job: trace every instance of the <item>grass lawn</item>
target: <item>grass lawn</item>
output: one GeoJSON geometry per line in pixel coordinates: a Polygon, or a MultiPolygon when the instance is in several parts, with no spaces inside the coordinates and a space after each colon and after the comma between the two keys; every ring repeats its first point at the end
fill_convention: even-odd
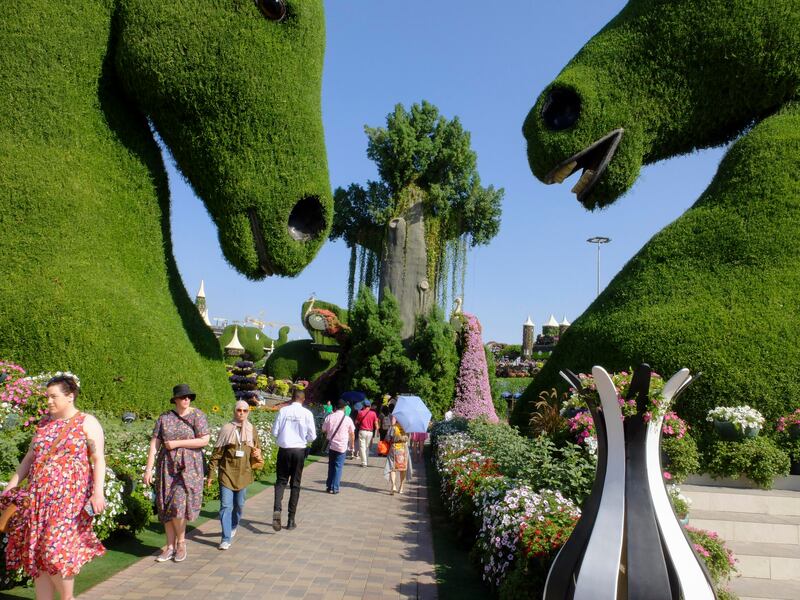
{"type": "MultiPolygon", "coordinates": [[[[77,595],[105,580],[143,558],[151,555],[165,544],[164,529],[155,516],[146,528],[135,538],[124,536],[112,537],[104,541],[107,550],[105,555],[85,565],[76,579],[75,591],[77,595]]],[[[219,501],[215,500],[204,504],[199,517],[187,527],[187,532],[218,516],[219,501]]],[[[0,592],[1,598],[18,598],[35,599],[35,593],[32,587],[18,587],[0,592]]],[[[258,481],[248,487],[248,498],[251,498],[274,484],[276,474],[272,473],[266,477],[266,482],[258,481]]],[[[306,461],[306,465],[319,459],[311,455],[306,461]]]]}
{"type": "Polygon", "coordinates": [[[458,539],[441,498],[439,475],[430,457],[430,447],[426,448],[426,461],[429,505],[431,517],[436,577],[438,586],[438,599],[443,600],[484,600],[492,594],[482,581],[477,568],[470,559],[469,552],[458,539]]]}

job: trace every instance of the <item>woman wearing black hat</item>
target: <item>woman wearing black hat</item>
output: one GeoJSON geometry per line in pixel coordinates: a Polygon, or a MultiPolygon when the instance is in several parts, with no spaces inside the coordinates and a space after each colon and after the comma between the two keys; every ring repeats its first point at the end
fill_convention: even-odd
{"type": "Polygon", "coordinates": [[[165,524],[167,546],[156,561],[163,562],[170,560],[180,562],[186,559],[185,531],[187,522],[198,518],[202,503],[204,477],[202,449],[209,443],[210,433],[206,417],[202,411],[190,406],[196,395],[186,383],[174,386],[171,402],[175,404],[175,408],[160,415],[153,430],[144,477],[145,486],[155,481],[156,506],[160,521],[165,524]],[[154,478],[153,471],[154,462],[156,470],[154,478]]]}

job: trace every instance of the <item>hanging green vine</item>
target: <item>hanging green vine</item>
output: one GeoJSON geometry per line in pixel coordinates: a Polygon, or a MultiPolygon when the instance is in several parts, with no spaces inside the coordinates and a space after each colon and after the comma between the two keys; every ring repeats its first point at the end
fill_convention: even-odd
{"type": "Polygon", "coordinates": [[[356,277],[356,264],[357,254],[356,245],[354,244],[350,246],[350,255],[348,269],[347,307],[349,311],[352,308],[356,277]]]}

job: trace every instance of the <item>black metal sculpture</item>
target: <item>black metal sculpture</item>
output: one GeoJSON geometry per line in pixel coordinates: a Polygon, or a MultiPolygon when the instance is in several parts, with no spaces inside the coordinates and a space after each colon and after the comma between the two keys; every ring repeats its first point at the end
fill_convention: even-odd
{"type": "MultiPolygon", "coordinates": [[[[544,600],[710,600],[716,598],[711,580],[700,558],[696,555],[673,510],[663,481],[659,446],[664,413],[646,421],[651,368],[643,363],[635,371],[625,400],[635,399],[637,411],[623,422],[617,392],[609,375],[602,367],[594,366],[592,373],[600,401],[599,407],[590,394],[584,394],[595,424],[598,462],[596,478],[591,492],[582,509],[582,515],[572,534],[555,559],[548,576],[543,596],[544,600]]],[[[664,405],[668,406],[695,379],[683,368],[666,383],[662,392],[664,405]]],[[[569,370],[560,374],[579,391],[583,391],[580,379],[569,370]]]]}

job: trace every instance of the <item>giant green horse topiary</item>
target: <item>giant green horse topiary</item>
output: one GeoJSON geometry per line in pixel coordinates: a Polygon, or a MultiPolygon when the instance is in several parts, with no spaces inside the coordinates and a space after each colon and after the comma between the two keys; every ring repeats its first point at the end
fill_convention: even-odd
{"type": "Polygon", "coordinates": [[[181,282],[171,248],[167,176],[154,135],[155,131],[215,221],[225,258],[244,275],[255,280],[270,274],[295,275],[310,261],[328,234],[332,207],[320,112],[321,73],[324,48],[324,18],[321,0],[79,0],[70,2],[36,1],[4,4],[0,10],[0,262],[0,357],[19,361],[31,371],[69,369],[82,376],[86,405],[111,410],[128,408],[150,413],[162,408],[173,383],[186,380],[198,393],[198,401],[220,402],[232,396],[216,339],[200,319],[181,282]]]}
{"type": "Polygon", "coordinates": [[[563,336],[550,360],[515,411],[515,421],[524,426],[537,393],[557,383],[558,369],[587,370],[595,363],[614,371],[645,361],[665,375],[685,367],[705,374],[681,400],[678,408],[695,423],[703,422],[707,410],[716,405],[751,404],[770,418],[797,406],[800,395],[800,87],[800,2],[796,0],[633,0],[584,47],[544,91],[528,115],[523,128],[532,172],[545,183],[558,183],[581,170],[573,191],[588,210],[610,205],[632,186],[642,166],[677,155],[734,141],[709,187],[684,215],[653,237],[625,266],[604,291],[563,336]]]}

